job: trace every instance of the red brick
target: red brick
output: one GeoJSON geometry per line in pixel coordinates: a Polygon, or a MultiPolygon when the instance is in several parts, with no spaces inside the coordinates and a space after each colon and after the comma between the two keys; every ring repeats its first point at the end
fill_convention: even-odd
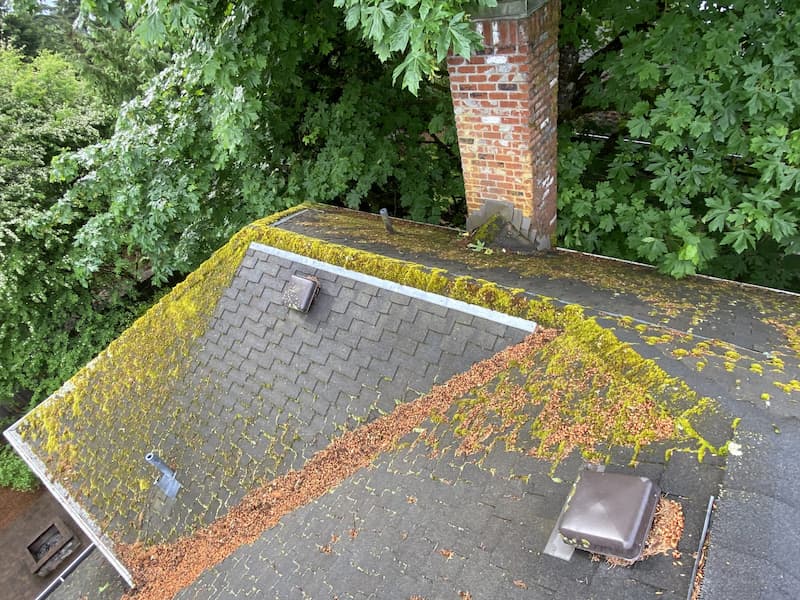
{"type": "Polygon", "coordinates": [[[526,19],[496,21],[500,42],[492,46],[492,21],[479,21],[477,29],[484,39],[484,52],[472,58],[468,64],[454,57],[447,58],[461,151],[468,210],[473,214],[488,199],[509,201],[531,219],[539,236],[549,237],[553,233],[550,223],[555,212],[555,185],[542,186],[537,182],[556,174],[556,89],[550,87],[550,81],[557,76],[557,45],[559,0],[550,0],[526,19]],[[500,72],[499,64],[511,65],[512,73],[500,72]],[[489,117],[501,123],[482,123],[482,117],[489,117]],[[547,126],[540,128],[541,123],[547,121],[547,126]]]}

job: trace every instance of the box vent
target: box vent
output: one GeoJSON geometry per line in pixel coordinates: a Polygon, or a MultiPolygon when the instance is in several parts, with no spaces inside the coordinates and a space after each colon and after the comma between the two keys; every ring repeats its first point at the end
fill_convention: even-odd
{"type": "Polygon", "coordinates": [[[317,295],[319,291],[319,284],[317,279],[311,276],[302,276],[293,274],[284,293],[284,304],[293,309],[304,313],[308,312],[314,299],[317,295]]]}
{"type": "Polygon", "coordinates": [[[559,531],[565,542],[587,551],[632,561],[638,560],[641,556],[645,540],[649,532],[660,495],[660,489],[655,483],[644,477],[615,473],[587,471],[582,472],[575,485],[560,524],[559,531]]]}

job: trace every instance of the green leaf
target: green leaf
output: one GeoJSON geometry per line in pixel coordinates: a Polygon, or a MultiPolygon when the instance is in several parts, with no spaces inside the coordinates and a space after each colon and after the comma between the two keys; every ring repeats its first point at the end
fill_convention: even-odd
{"type": "Polygon", "coordinates": [[[459,55],[465,58],[469,58],[471,54],[471,48],[472,42],[471,38],[472,30],[469,22],[465,21],[463,12],[454,16],[451,20],[449,26],[449,35],[451,40],[454,53],[459,55]]]}
{"type": "Polygon", "coordinates": [[[707,119],[701,118],[697,118],[690,123],[689,129],[690,133],[693,137],[697,138],[710,132],[712,128],[710,123],[707,119]]]}
{"type": "Polygon", "coordinates": [[[798,226],[796,213],[790,213],[783,210],[772,215],[770,222],[770,231],[771,235],[776,242],[780,243],[787,239],[792,237],[798,233],[798,226]]]}
{"type": "Polygon", "coordinates": [[[393,74],[393,84],[398,79],[401,74],[403,75],[402,86],[410,91],[412,94],[417,95],[419,91],[419,86],[425,71],[427,57],[423,51],[416,50],[409,53],[403,62],[394,69],[393,74]]]}
{"type": "Polygon", "coordinates": [[[675,150],[681,143],[681,139],[679,135],[671,131],[661,131],[655,138],[654,143],[668,152],[675,150]]]}
{"type": "Polygon", "coordinates": [[[631,135],[635,138],[640,139],[645,139],[649,137],[651,133],[651,126],[649,120],[643,117],[635,117],[628,120],[627,125],[631,135]]]}
{"type": "Polygon", "coordinates": [[[637,74],[639,82],[643,87],[648,87],[658,83],[660,76],[660,67],[655,62],[645,61],[638,65],[636,74],[637,74]]]}
{"type": "Polygon", "coordinates": [[[377,7],[368,7],[365,11],[364,24],[366,27],[367,37],[377,42],[381,41],[384,36],[384,29],[385,25],[382,11],[377,7]]]}
{"type": "Polygon", "coordinates": [[[410,36],[414,23],[413,17],[409,11],[406,11],[398,20],[394,29],[390,37],[390,41],[389,45],[392,52],[397,51],[403,52],[408,47],[410,36]]]}
{"type": "Polygon", "coordinates": [[[699,250],[697,244],[684,244],[681,248],[679,252],[678,257],[681,261],[689,261],[696,266],[699,262],[699,250]]]}
{"type": "Polygon", "coordinates": [[[153,11],[146,15],[135,27],[135,32],[141,41],[147,45],[159,45],[164,42],[166,35],[166,29],[161,13],[153,11]]]}
{"type": "Polygon", "coordinates": [[[721,245],[731,245],[736,252],[740,254],[749,248],[755,247],[755,238],[750,231],[742,229],[727,232],[721,241],[721,245]]]}
{"type": "Polygon", "coordinates": [[[702,218],[702,221],[707,224],[710,231],[723,231],[730,213],[731,207],[727,198],[723,199],[712,197],[706,200],[706,205],[708,209],[706,213],[702,218]]]}
{"type": "Polygon", "coordinates": [[[646,237],[642,239],[642,244],[639,248],[639,255],[649,262],[655,262],[667,253],[667,247],[663,240],[652,237],[646,237]]]}
{"type": "Polygon", "coordinates": [[[345,25],[348,30],[351,30],[357,27],[361,22],[362,9],[360,5],[354,4],[347,9],[345,17],[345,25]]]}
{"type": "Polygon", "coordinates": [[[600,217],[598,224],[598,228],[605,232],[609,232],[613,230],[616,225],[613,215],[605,214],[600,217]]]}

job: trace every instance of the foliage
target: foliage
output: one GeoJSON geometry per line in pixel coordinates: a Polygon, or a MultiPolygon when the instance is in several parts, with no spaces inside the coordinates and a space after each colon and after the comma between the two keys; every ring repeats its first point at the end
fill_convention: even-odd
{"type": "MultiPolygon", "coordinates": [[[[43,217],[65,190],[65,184],[50,182],[50,160],[62,151],[75,149],[99,140],[108,124],[110,112],[78,77],[75,68],[61,56],[45,52],[28,62],[18,50],[0,48],[0,217],[0,351],[0,401],[7,403],[20,388],[34,391],[33,402],[42,399],[102,347],[110,341],[138,308],[128,298],[126,307],[120,306],[119,296],[125,289],[108,273],[99,273],[84,287],[78,283],[66,259],[76,227],[43,223],[43,217]]],[[[76,207],[76,223],[88,213],[93,207],[76,207]]]]}
{"type": "Polygon", "coordinates": [[[417,95],[422,77],[432,77],[449,52],[468,58],[481,43],[481,39],[471,26],[467,17],[466,7],[496,6],[496,0],[452,0],[445,2],[434,0],[334,0],[334,5],[345,10],[347,29],[360,29],[362,38],[369,43],[382,62],[397,53],[404,55],[404,60],[393,70],[393,80],[397,80],[402,74],[402,86],[417,95]]]}
{"type": "Polygon", "coordinates": [[[295,166],[291,171],[287,191],[293,197],[323,202],[341,198],[348,207],[357,208],[372,200],[394,207],[394,212],[404,214],[415,220],[437,222],[450,207],[453,197],[465,194],[458,166],[455,130],[448,91],[441,85],[429,84],[422,87],[417,101],[409,103],[406,94],[391,87],[388,72],[379,69],[366,80],[339,73],[331,80],[326,81],[327,89],[322,90],[318,76],[318,88],[304,114],[300,125],[301,143],[294,156],[295,166]],[[343,85],[339,77],[347,77],[343,85]],[[340,93],[335,101],[330,100],[340,93]]]}
{"type": "MultiPolygon", "coordinates": [[[[174,58],[140,96],[126,105],[112,140],[61,162],[61,174],[69,179],[82,167],[93,174],[70,193],[53,216],[56,222],[71,223],[71,205],[110,197],[110,210],[98,214],[79,232],[75,266],[83,278],[112,261],[120,247],[153,268],[159,280],[187,270],[240,226],[258,216],[307,199],[338,202],[353,207],[385,202],[414,218],[436,221],[462,193],[447,91],[437,67],[448,51],[466,55],[480,43],[469,25],[465,2],[424,0],[335,0],[331,2],[200,3],[195,0],[118,3],[95,0],[83,3],[96,17],[131,28],[148,47],[173,49],[174,58]],[[390,84],[398,80],[421,98],[416,105],[390,84]]],[[[574,55],[578,69],[564,69],[561,86],[574,91],[574,105],[562,111],[559,233],[566,246],[651,262],[675,276],[704,272],[797,288],[798,221],[795,96],[797,8],[774,0],[735,4],[723,10],[700,4],[643,0],[631,6],[611,0],[587,4],[565,0],[560,45],[564,56],[574,55]],[[569,136],[577,130],[597,132],[600,113],[610,117],[607,142],[569,136]]]]}
{"type": "Polygon", "coordinates": [[[39,485],[39,481],[23,461],[10,446],[2,445],[0,448],[0,487],[10,488],[19,491],[34,491],[39,485]]]}
{"type": "MultiPolygon", "coordinates": [[[[340,11],[330,4],[306,1],[289,3],[276,2],[148,3],[146,8],[140,3],[131,3],[130,19],[138,18],[135,30],[148,45],[171,44],[173,60],[150,82],[145,91],[122,107],[111,139],[58,160],[56,174],[65,181],[74,179],[82,168],[87,172],[49,214],[51,225],[76,226],[76,210],[90,205],[94,214],[78,229],[71,264],[83,280],[110,264],[117,271],[134,268],[152,269],[157,282],[190,270],[245,223],[306,199],[341,202],[357,208],[370,195],[391,203],[416,218],[435,221],[463,189],[459,173],[453,121],[446,85],[436,81],[419,84],[417,100],[391,84],[392,74],[342,21],[340,11]]],[[[115,21],[125,15],[104,9],[95,3],[94,9],[115,21]]]]}
{"type": "Polygon", "coordinates": [[[21,1],[0,0],[0,40],[24,53],[31,58],[46,50],[58,53],[68,59],[79,71],[82,79],[86,79],[111,104],[115,106],[134,96],[141,84],[151,78],[169,58],[170,51],[168,47],[156,48],[143,46],[133,33],[133,26],[124,19],[117,27],[112,27],[96,19],[80,17],[80,0],[61,0],[56,4],[43,0],[31,0],[21,1]]]}
{"type": "Polygon", "coordinates": [[[0,42],[15,47],[31,59],[44,50],[48,50],[61,53],[67,52],[70,46],[68,33],[71,27],[71,23],[77,13],[77,2],[73,0],[62,0],[56,5],[41,6],[34,0],[0,0],[0,42]]]}
{"type": "Polygon", "coordinates": [[[578,38],[616,51],[600,51],[583,66],[586,73],[580,116],[562,127],[559,156],[559,233],[566,246],[651,262],[675,277],[702,272],[799,289],[800,217],[800,50],[795,39],[800,26],[800,9],[795,3],[763,0],[756,2],[736,2],[719,9],[705,3],[640,2],[636,12],[614,11],[615,3],[604,3],[602,24],[586,11],[564,8],[583,15],[585,30],[572,23],[561,43],[578,38]],[[570,136],[575,129],[597,132],[599,111],[612,123],[607,141],[570,136]],[[586,31],[603,32],[603,39],[588,35],[586,31]]]}
{"type": "MultiPolygon", "coordinates": [[[[333,6],[343,10],[347,29],[358,31],[383,63],[399,54],[405,58],[393,70],[393,79],[397,80],[402,74],[402,85],[416,95],[423,77],[433,77],[449,51],[467,58],[480,44],[480,38],[470,25],[467,8],[496,6],[496,0],[333,0],[333,6]]],[[[117,26],[127,19],[134,23],[137,34],[148,44],[173,43],[195,39],[198,32],[206,31],[227,20],[238,21],[237,12],[259,17],[255,5],[244,4],[236,7],[232,4],[197,0],[183,0],[176,2],[165,0],[137,0],[126,3],[124,10],[118,3],[107,0],[84,0],[83,6],[93,14],[117,26]]],[[[302,12],[311,9],[320,16],[315,21],[322,23],[322,16],[327,16],[333,22],[341,20],[341,13],[331,13],[327,3],[322,4],[300,1],[292,4],[304,5],[302,12]]],[[[283,0],[273,0],[258,7],[267,15],[289,14],[295,12],[283,0]]],[[[273,31],[282,28],[273,24],[273,31]]]]}
{"type": "Polygon", "coordinates": [[[81,76],[89,82],[106,100],[109,104],[116,107],[135,96],[142,85],[149,81],[169,60],[170,48],[150,48],[142,46],[134,35],[130,26],[114,28],[92,20],[78,21],[79,29],[71,35],[71,52],[80,68],[81,76]]]}

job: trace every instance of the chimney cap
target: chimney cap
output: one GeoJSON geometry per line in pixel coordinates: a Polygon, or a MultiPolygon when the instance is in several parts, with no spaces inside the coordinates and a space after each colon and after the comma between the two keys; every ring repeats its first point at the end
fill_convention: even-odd
{"type": "Polygon", "coordinates": [[[529,16],[535,11],[546,3],[548,0],[498,0],[496,6],[490,7],[475,7],[471,13],[473,20],[488,20],[517,19],[529,16]]]}

